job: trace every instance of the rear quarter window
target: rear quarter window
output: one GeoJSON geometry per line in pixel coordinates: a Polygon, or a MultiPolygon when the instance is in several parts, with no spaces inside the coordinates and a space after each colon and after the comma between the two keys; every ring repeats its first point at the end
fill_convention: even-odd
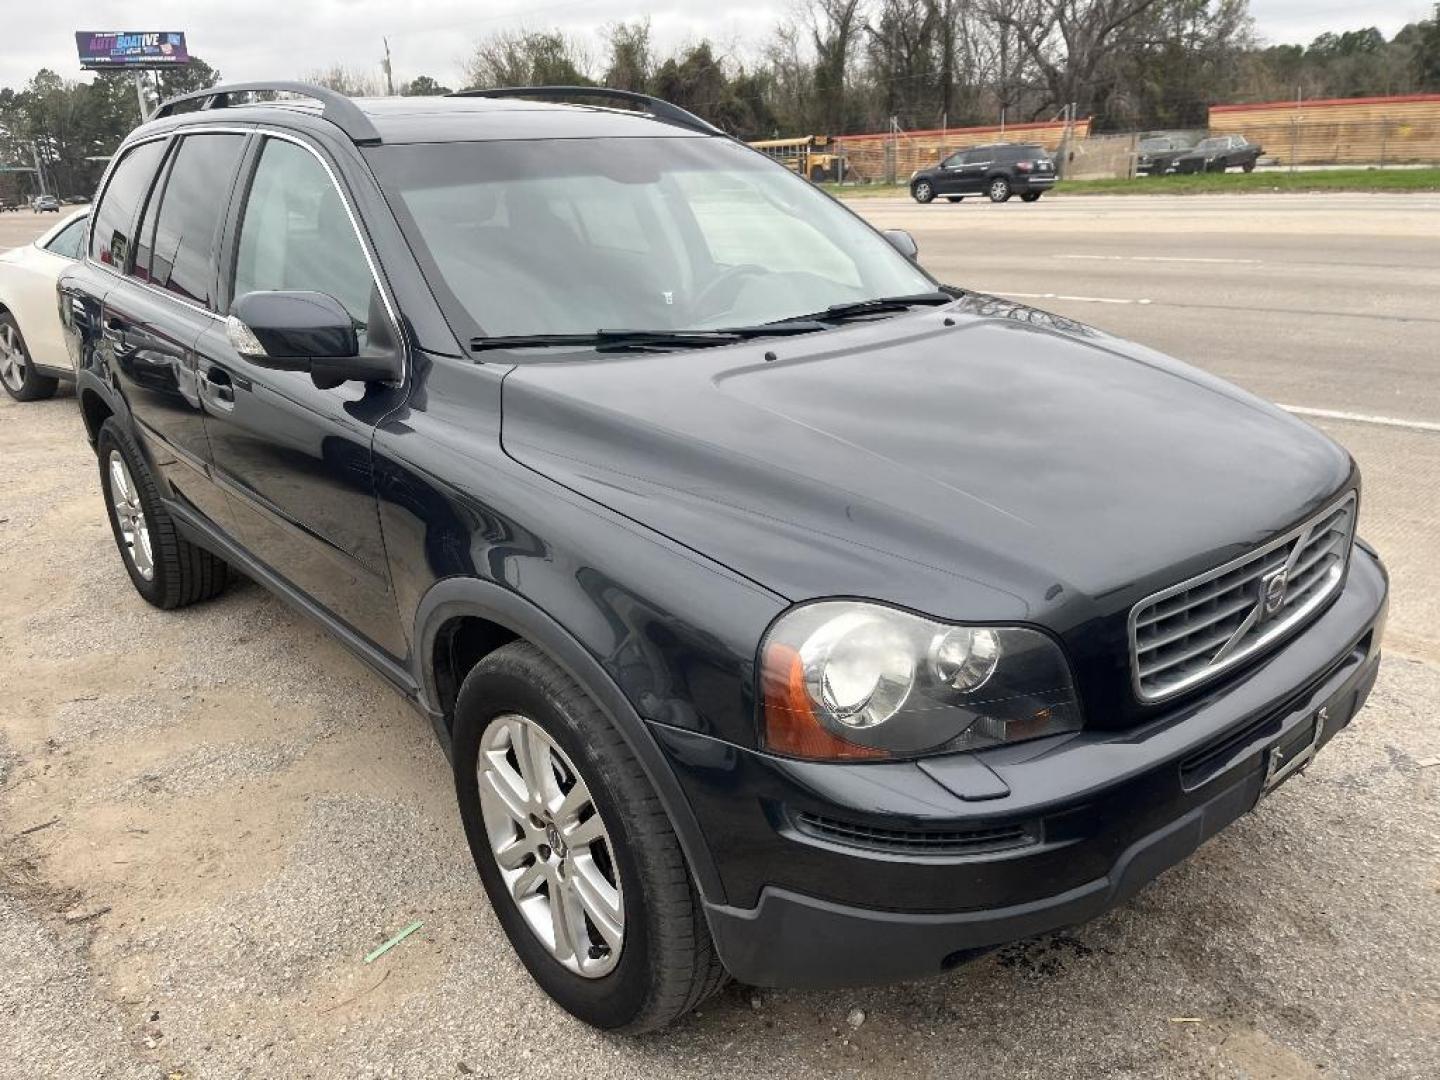
{"type": "Polygon", "coordinates": [[[116,165],[95,212],[90,253],[95,260],[123,272],[133,250],[137,213],[140,205],[149,189],[164,152],[165,139],[158,139],[137,145],[127,150],[116,165]]]}

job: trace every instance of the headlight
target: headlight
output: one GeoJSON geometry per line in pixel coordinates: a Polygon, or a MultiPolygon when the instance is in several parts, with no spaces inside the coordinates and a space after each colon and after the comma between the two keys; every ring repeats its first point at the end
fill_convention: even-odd
{"type": "Polygon", "coordinates": [[[1079,729],[1081,713],[1069,669],[1058,645],[1046,634],[1027,628],[944,624],[878,604],[855,601],[824,601],[793,608],[774,623],[761,647],[761,691],[765,747],[776,753],[817,760],[883,759],[980,748],[1079,729]]]}

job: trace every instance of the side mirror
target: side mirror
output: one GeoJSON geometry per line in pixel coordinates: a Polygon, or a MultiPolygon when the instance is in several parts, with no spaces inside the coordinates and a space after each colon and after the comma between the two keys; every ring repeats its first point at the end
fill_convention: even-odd
{"type": "MultiPolygon", "coordinates": [[[[354,321],[338,300],[326,294],[309,291],[262,291],[245,294],[235,300],[225,326],[230,345],[245,358],[266,368],[310,372],[317,385],[331,387],[352,380],[365,382],[397,380],[401,374],[401,359],[398,349],[384,347],[361,353],[354,321]]],[[[382,335],[372,334],[372,338],[390,338],[388,331],[382,335]]]]}
{"type": "Polygon", "coordinates": [[[912,262],[918,261],[918,245],[914,239],[908,231],[901,229],[884,230],[883,235],[893,247],[912,262]]]}

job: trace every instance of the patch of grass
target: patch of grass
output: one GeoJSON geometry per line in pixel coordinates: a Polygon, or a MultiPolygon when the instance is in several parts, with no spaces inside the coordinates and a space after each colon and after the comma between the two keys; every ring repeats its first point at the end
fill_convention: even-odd
{"type": "Polygon", "coordinates": [[[1270,192],[1327,192],[1342,191],[1375,192],[1436,191],[1440,188],[1440,168],[1398,169],[1377,169],[1356,168],[1294,172],[1277,170],[1272,171],[1207,173],[1126,179],[1078,180],[1058,184],[1055,194],[1192,194],[1270,192]]]}
{"type": "MultiPolygon", "coordinates": [[[[1062,180],[1046,198],[1082,194],[1167,194],[1171,195],[1235,193],[1298,192],[1423,192],[1440,191],[1440,167],[1409,169],[1373,169],[1359,168],[1295,172],[1273,171],[1209,173],[1128,179],[1062,180]]],[[[842,198],[856,198],[908,196],[908,185],[845,185],[824,184],[825,189],[842,198]]],[[[972,194],[966,198],[983,199],[984,194],[972,194]]]]}

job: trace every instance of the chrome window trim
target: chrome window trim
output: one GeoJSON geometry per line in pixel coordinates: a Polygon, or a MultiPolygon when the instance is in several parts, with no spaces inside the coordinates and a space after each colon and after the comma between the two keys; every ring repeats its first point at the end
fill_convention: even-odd
{"type": "Polygon", "coordinates": [[[399,382],[404,383],[410,364],[409,349],[404,340],[403,328],[386,284],[380,274],[368,240],[361,227],[347,191],[325,156],[306,140],[291,133],[256,123],[249,126],[185,125],[138,139],[126,144],[117,152],[94,203],[86,232],[83,262],[115,277],[166,298],[222,324],[228,317],[213,311],[98,262],[90,256],[96,213],[108,190],[108,185],[119,162],[136,147],[149,142],[195,134],[255,134],[288,142],[305,149],[319,162],[339,197],[372,277],[401,348],[402,369],[399,382]]]}
{"type": "Polygon", "coordinates": [[[1188,691],[1234,667],[1297,628],[1338,591],[1347,576],[1355,539],[1358,514],[1358,492],[1352,488],[1330,502],[1320,511],[1278,537],[1234,559],[1145,597],[1132,606],[1127,619],[1127,637],[1132,688],[1138,700],[1146,704],[1161,702],[1188,691]],[[1349,535],[1339,573],[1330,585],[1281,618],[1276,619],[1268,629],[1254,640],[1223,655],[1221,659],[1175,683],[1159,693],[1148,693],[1141,685],[1137,624],[1141,612],[1167,599],[1257,560],[1289,544],[1304,540],[1313,526],[1349,504],[1349,535]]]}

